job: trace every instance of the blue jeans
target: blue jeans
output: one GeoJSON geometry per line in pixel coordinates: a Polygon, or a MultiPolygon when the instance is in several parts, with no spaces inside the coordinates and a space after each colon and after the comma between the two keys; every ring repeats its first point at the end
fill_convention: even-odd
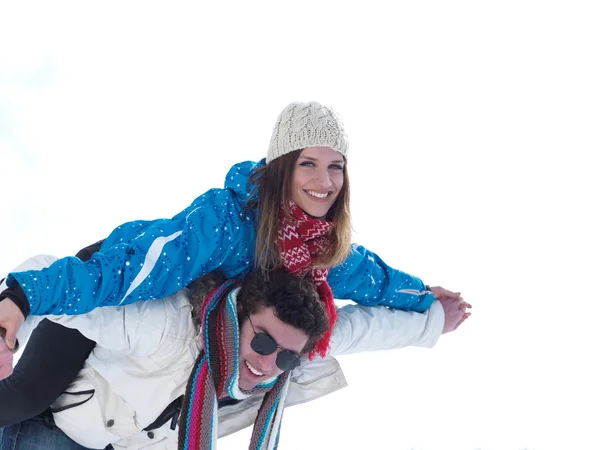
{"type": "Polygon", "coordinates": [[[72,440],[54,424],[52,416],[49,412],[45,412],[39,415],[20,423],[10,425],[0,429],[0,450],[88,450],[87,448],[80,445],[72,440]]]}

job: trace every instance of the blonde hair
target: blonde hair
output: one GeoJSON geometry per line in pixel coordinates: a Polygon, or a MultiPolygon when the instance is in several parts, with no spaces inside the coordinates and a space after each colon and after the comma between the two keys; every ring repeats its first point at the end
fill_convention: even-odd
{"type": "MultiPolygon", "coordinates": [[[[254,185],[254,194],[248,206],[257,209],[258,213],[255,252],[255,267],[259,270],[269,270],[282,264],[278,243],[278,231],[280,219],[280,212],[282,207],[287,219],[291,220],[289,208],[289,200],[291,196],[291,187],[294,170],[302,149],[285,154],[275,159],[268,164],[255,170],[250,177],[250,183],[254,185]]],[[[316,265],[323,268],[330,268],[341,264],[350,253],[351,239],[350,187],[346,163],[343,165],[344,182],[336,200],[327,214],[326,219],[335,225],[329,235],[330,245],[328,251],[317,260],[316,265]]]]}

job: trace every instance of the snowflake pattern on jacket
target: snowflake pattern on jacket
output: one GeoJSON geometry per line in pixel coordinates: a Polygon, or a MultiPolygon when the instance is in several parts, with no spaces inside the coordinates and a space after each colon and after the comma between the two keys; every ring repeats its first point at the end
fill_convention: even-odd
{"type": "MultiPolygon", "coordinates": [[[[174,293],[194,280],[219,267],[228,278],[243,277],[253,268],[255,244],[255,211],[243,207],[250,196],[248,179],[254,168],[266,162],[257,163],[248,161],[233,166],[227,175],[224,189],[212,189],[196,198],[190,206],[172,218],[149,221],[132,221],[117,227],[103,243],[101,249],[86,263],[74,257],[62,258],[43,270],[11,273],[7,279],[9,286],[18,282],[29,300],[32,314],[83,314],[97,307],[123,305],[140,300],[159,299],[174,293]]],[[[404,310],[422,312],[429,308],[434,298],[420,279],[387,266],[377,255],[361,246],[353,245],[349,256],[344,263],[329,270],[328,280],[335,298],[351,300],[363,305],[383,305],[404,310]]]]}

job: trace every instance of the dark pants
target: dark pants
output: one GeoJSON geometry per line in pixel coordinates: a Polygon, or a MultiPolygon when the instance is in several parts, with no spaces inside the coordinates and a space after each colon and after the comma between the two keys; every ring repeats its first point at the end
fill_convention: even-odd
{"type": "Polygon", "coordinates": [[[87,448],[80,445],[72,440],[61,430],[55,425],[51,413],[45,412],[39,415],[20,423],[9,425],[4,428],[0,428],[0,450],[88,450],[87,448]]]}

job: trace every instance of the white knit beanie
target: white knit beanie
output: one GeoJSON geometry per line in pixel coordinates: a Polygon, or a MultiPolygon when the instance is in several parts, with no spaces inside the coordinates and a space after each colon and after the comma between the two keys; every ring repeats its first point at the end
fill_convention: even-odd
{"type": "Polygon", "coordinates": [[[266,162],[268,163],[277,158],[293,151],[310,147],[328,147],[340,153],[347,158],[348,152],[348,139],[339,115],[332,109],[317,102],[302,103],[294,102],[285,108],[279,116],[275,125],[269,147],[266,162]]]}

